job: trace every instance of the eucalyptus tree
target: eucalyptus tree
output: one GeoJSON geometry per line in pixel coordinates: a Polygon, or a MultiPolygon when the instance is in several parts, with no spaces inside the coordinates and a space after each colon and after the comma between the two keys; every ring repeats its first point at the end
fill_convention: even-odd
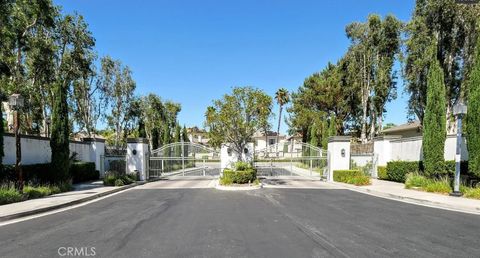
{"type": "Polygon", "coordinates": [[[74,81],[91,72],[91,63],[92,49],[95,42],[82,16],[78,15],[65,15],[57,20],[55,31],[56,44],[54,57],[55,69],[53,87],[53,93],[54,99],[52,117],[52,131],[50,144],[52,152],[51,160],[53,169],[60,180],[67,180],[69,177],[69,144],[70,128],[68,112],[68,104],[67,100],[69,90],[74,81]]]}
{"type": "Polygon", "coordinates": [[[478,27],[480,12],[480,5],[460,5],[454,0],[417,0],[411,21],[406,25],[405,58],[404,72],[406,88],[410,95],[409,104],[409,110],[423,122],[425,114],[428,70],[431,58],[425,55],[430,44],[430,40],[434,39],[437,46],[436,54],[445,76],[447,115],[449,119],[449,126],[450,132],[454,127],[452,112],[452,107],[456,100],[466,93],[462,82],[468,80],[470,67],[472,66],[476,38],[478,34],[478,27]]]}
{"type": "Polygon", "coordinates": [[[258,89],[250,87],[235,87],[231,94],[226,94],[220,99],[214,100],[213,105],[207,108],[206,119],[205,123],[210,135],[214,136],[215,142],[226,142],[230,144],[232,149],[236,154],[239,161],[243,160],[242,155],[244,149],[247,143],[251,141],[255,132],[262,129],[262,125],[260,121],[266,121],[271,114],[260,111],[272,108],[262,109],[261,105],[272,105],[271,98],[264,92],[258,89]],[[264,100],[270,99],[269,102],[264,100]]]}
{"type": "Polygon", "coordinates": [[[350,80],[360,93],[362,115],[361,122],[361,133],[360,137],[363,142],[373,138],[377,134],[383,118],[384,107],[386,103],[395,97],[395,75],[392,71],[395,57],[399,52],[401,23],[394,16],[388,15],[382,20],[380,16],[374,14],[370,15],[365,23],[354,22],[346,27],[346,33],[352,44],[346,57],[349,58],[350,80]],[[367,127],[370,126],[370,132],[367,138],[367,127]]]}
{"type": "Polygon", "coordinates": [[[282,117],[283,106],[290,102],[290,96],[288,90],[287,90],[284,88],[280,88],[275,94],[275,99],[279,107],[278,127],[277,128],[277,138],[276,143],[277,143],[276,147],[276,151],[278,151],[279,138],[280,134],[280,128],[282,117]]]}
{"type": "Polygon", "coordinates": [[[118,60],[114,60],[112,66],[111,82],[109,86],[106,90],[106,95],[109,100],[111,114],[107,116],[108,125],[115,131],[115,146],[117,149],[125,145],[122,136],[127,128],[129,120],[128,113],[130,106],[134,100],[133,94],[136,87],[136,84],[132,77],[132,73],[129,67],[124,65],[118,60]]]}
{"type": "Polygon", "coordinates": [[[159,147],[160,141],[164,142],[163,135],[163,131],[164,127],[167,128],[169,127],[164,124],[165,118],[165,107],[160,98],[160,97],[154,94],[150,94],[141,98],[141,108],[142,118],[144,125],[145,129],[145,133],[150,142],[150,148],[155,149],[159,147]]]}

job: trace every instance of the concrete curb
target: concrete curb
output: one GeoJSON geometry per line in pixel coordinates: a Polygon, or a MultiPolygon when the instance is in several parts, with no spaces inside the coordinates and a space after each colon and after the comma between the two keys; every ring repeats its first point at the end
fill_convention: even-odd
{"type": "Polygon", "coordinates": [[[480,207],[470,208],[452,205],[447,204],[428,200],[402,196],[394,194],[386,193],[374,190],[364,188],[357,186],[336,182],[329,182],[333,184],[340,186],[349,190],[378,197],[383,198],[399,201],[407,203],[442,209],[459,212],[480,215],[480,207]]]}
{"type": "Polygon", "coordinates": [[[129,185],[124,186],[116,188],[111,190],[96,194],[76,200],[56,205],[41,208],[22,212],[5,216],[0,217],[0,222],[4,222],[15,219],[47,212],[79,204],[93,200],[102,197],[138,186],[147,183],[145,182],[137,182],[129,185]]]}
{"type": "Polygon", "coordinates": [[[241,186],[223,186],[219,184],[219,180],[216,180],[216,182],[214,186],[215,189],[223,191],[241,191],[256,190],[261,189],[263,188],[263,184],[261,183],[257,185],[241,186]]]}

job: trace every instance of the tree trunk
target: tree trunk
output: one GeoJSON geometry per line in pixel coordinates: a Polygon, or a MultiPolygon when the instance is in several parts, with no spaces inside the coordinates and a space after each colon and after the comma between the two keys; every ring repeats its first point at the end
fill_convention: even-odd
{"type": "Polygon", "coordinates": [[[278,153],[279,137],[280,129],[282,113],[283,109],[282,105],[279,105],[279,115],[277,131],[276,148],[276,154],[278,158],[278,153]]]}

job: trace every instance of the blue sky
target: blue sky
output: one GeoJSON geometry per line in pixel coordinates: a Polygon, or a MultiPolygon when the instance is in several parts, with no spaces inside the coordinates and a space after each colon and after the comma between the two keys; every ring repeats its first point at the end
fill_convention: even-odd
{"type": "MultiPolygon", "coordinates": [[[[215,99],[230,91],[232,86],[254,86],[262,89],[272,96],[278,88],[284,87],[292,91],[296,90],[307,76],[322,69],[329,61],[336,62],[345,52],[349,44],[345,34],[345,26],[354,21],[364,21],[369,13],[393,14],[405,22],[410,18],[415,1],[368,0],[320,1],[246,0],[236,1],[214,0],[193,1],[177,0],[173,1],[71,0],[58,0],[54,2],[64,7],[64,12],[78,12],[84,16],[96,40],[96,50],[100,56],[108,55],[120,60],[131,68],[137,84],[137,94],[155,93],[166,99],[181,103],[182,109],[179,118],[181,124],[202,126],[206,107],[215,99]]],[[[402,123],[406,121],[407,94],[403,94],[403,86],[400,80],[398,99],[388,104],[385,122],[402,123]]],[[[283,123],[282,132],[287,129],[283,123]]]]}

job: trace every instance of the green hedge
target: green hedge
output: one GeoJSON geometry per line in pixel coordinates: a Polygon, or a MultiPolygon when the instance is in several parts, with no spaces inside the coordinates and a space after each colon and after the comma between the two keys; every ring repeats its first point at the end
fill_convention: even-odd
{"type": "Polygon", "coordinates": [[[70,171],[72,178],[72,182],[75,183],[90,181],[99,179],[99,173],[100,172],[95,169],[95,163],[91,162],[74,162],[70,167],[70,171]]]}
{"type": "MultiPolygon", "coordinates": [[[[51,168],[49,163],[40,164],[24,165],[22,166],[23,176],[26,183],[30,181],[41,184],[54,184],[59,182],[58,178],[55,176],[54,172],[51,168]]],[[[99,172],[95,170],[95,163],[91,162],[75,162],[70,165],[70,170],[72,182],[76,183],[88,181],[95,180],[99,178],[99,172]]],[[[0,175],[0,182],[12,182],[17,180],[17,176],[15,170],[15,165],[5,165],[3,171],[0,175]]]]}
{"type": "Polygon", "coordinates": [[[223,170],[223,175],[221,179],[221,181],[225,183],[226,184],[232,184],[230,183],[237,184],[241,184],[252,183],[256,180],[256,176],[257,172],[255,169],[251,168],[243,171],[235,171],[227,169],[223,170]]]}
{"type": "Polygon", "coordinates": [[[135,174],[123,174],[113,171],[108,171],[110,172],[106,172],[104,179],[103,177],[103,182],[105,186],[120,186],[127,185],[133,183],[137,180],[137,175],[135,174]]]}
{"type": "MultiPolygon", "coordinates": [[[[406,175],[410,173],[416,173],[424,176],[424,167],[422,161],[394,161],[388,162],[386,167],[387,173],[387,179],[393,181],[405,183],[406,175]]],[[[456,165],[455,161],[445,161],[444,166],[448,176],[452,177],[455,173],[455,165],[456,165]]],[[[468,161],[461,161],[461,173],[462,175],[470,178],[474,178],[474,175],[468,172],[468,161]]]]}

